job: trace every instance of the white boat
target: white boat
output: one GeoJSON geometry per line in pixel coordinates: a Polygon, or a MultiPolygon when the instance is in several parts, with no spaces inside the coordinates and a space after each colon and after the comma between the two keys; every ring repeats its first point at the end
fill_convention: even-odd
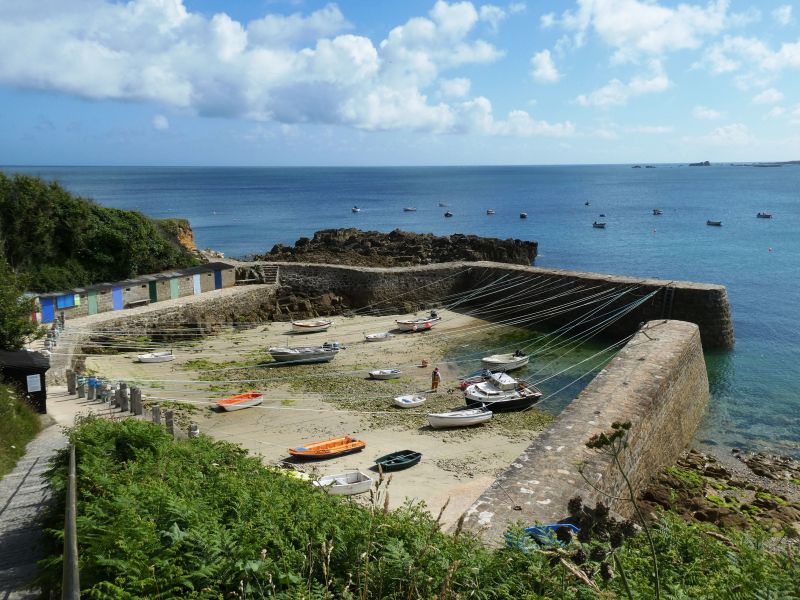
{"type": "Polygon", "coordinates": [[[482,407],[480,408],[474,408],[460,409],[442,413],[432,413],[428,414],[429,425],[433,428],[463,427],[475,425],[483,423],[491,419],[493,414],[491,411],[482,407]]]}
{"type": "Polygon", "coordinates": [[[487,209],[486,214],[489,215],[493,215],[495,214],[495,210],[493,209],[487,209]]]}
{"type": "Polygon", "coordinates": [[[528,215],[526,212],[521,212],[520,215],[520,219],[527,219],[528,215]]]}
{"type": "Polygon", "coordinates": [[[360,212],[361,210],[359,207],[355,206],[354,205],[351,209],[351,212],[356,213],[360,212]]]}
{"type": "Polygon", "coordinates": [[[399,369],[382,369],[380,370],[369,371],[370,378],[374,379],[383,380],[396,379],[400,377],[402,373],[399,369]]]}
{"type": "Polygon", "coordinates": [[[403,210],[405,212],[416,212],[418,208],[414,207],[404,207],[403,210]]]}
{"type": "Polygon", "coordinates": [[[359,471],[354,471],[346,473],[324,476],[311,483],[315,486],[325,488],[328,493],[332,495],[353,495],[363,493],[370,490],[373,481],[371,477],[359,471]]]}
{"type": "Polygon", "coordinates": [[[481,364],[482,368],[487,369],[493,372],[502,372],[511,371],[523,367],[529,363],[529,356],[518,351],[514,353],[499,354],[488,356],[481,359],[481,364]]]}
{"type": "Polygon", "coordinates": [[[405,320],[396,320],[397,327],[401,330],[406,331],[422,331],[431,329],[434,324],[441,320],[436,311],[431,311],[430,315],[427,317],[405,320]]]}
{"type": "Polygon", "coordinates": [[[239,410],[259,405],[263,402],[263,395],[258,392],[248,392],[246,393],[238,394],[215,402],[215,404],[218,408],[228,412],[239,410]]]}
{"type": "Polygon", "coordinates": [[[155,352],[143,354],[137,356],[138,362],[145,363],[159,363],[168,362],[174,360],[175,356],[172,350],[168,351],[162,352],[155,352]]]}
{"type": "Polygon", "coordinates": [[[367,342],[374,342],[383,341],[395,337],[395,335],[389,332],[380,332],[382,333],[365,334],[365,338],[367,342]]]}
{"type": "Polygon", "coordinates": [[[401,408],[411,408],[419,406],[426,402],[426,397],[419,395],[403,395],[403,396],[394,397],[393,404],[401,408]]]}
{"type": "Polygon", "coordinates": [[[329,362],[333,359],[339,350],[339,347],[329,344],[322,346],[296,347],[272,347],[267,350],[275,361],[290,364],[303,364],[329,362]]]}
{"type": "Polygon", "coordinates": [[[312,320],[292,321],[292,330],[301,333],[308,333],[325,331],[333,325],[333,321],[324,319],[316,319],[312,320]]]}
{"type": "Polygon", "coordinates": [[[469,406],[479,405],[487,407],[496,412],[521,410],[530,407],[541,398],[542,394],[535,386],[515,379],[506,373],[493,373],[486,381],[470,385],[464,390],[465,400],[469,406]]]}

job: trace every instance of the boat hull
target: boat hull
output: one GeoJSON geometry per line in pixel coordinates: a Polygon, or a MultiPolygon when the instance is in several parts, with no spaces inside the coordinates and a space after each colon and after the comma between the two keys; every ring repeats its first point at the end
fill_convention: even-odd
{"type": "Polygon", "coordinates": [[[324,459],[336,457],[360,451],[367,445],[363,441],[348,436],[345,436],[340,438],[335,438],[319,442],[315,442],[304,446],[288,449],[289,454],[296,457],[314,460],[324,459]]]}
{"type": "Polygon", "coordinates": [[[477,400],[464,397],[468,407],[478,407],[482,406],[494,412],[512,412],[526,409],[536,404],[542,395],[535,395],[530,397],[521,397],[508,399],[488,400],[477,400]]]}
{"type": "Polygon", "coordinates": [[[296,333],[312,333],[325,331],[331,327],[333,323],[332,321],[321,321],[317,322],[311,321],[292,321],[292,330],[296,333]]]}
{"type": "Polygon", "coordinates": [[[175,359],[175,355],[171,353],[147,353],[149,354],[137,355],[138,362],[143,363],[161,363],[173,361],[175,359]]]}
{"type": "Polygon", "coordinates": [[[371,379],[382,380],[387,380],[401,378],[399,377],[403,374],[399,371],[386,371],[381,370],[377,371],[371,371],[369,374],[371,379]]]}
{"type": "Polygon", "coordinates": [[[490,411],[486,410],[464,410],[462,411],[453,411],[446,413],[432,413],[428,415],[428,420],[431,427],[436,429],[445,428],[463,427],[481,424],[490,420],[494,414],[490,411]]]}
{"type": "Polygon", "coordinates": [[[387,340],[396,336],[388,332],[384,332],[386,333],[366,334],[365,338],[367,342],[377,342],[387,340]]]}
{"type": "Polygon", "coordinates": [[[241,394],[218,401],[215,404],[218,408],[227,412],[230,412],[247,408],[259,405],[263,402],[263,394],[247,393],[249,394],[241,394]]]}
{"type": "Polygon", "coordinates": [[[275,362],[287,364],[305,364],[329,362],[336,356],[338,350],[319,347],[309,347],[291,348],[276,347],[267,349],[275,362]]]}
{"type": "Polygon", "coordinates": [[[426,398],[422,396],[410,395],[405,395],[394,398],[393,402],[395,406],[402,408],[411,408],[419,406],[426,402],[426,398]]]}
{"type": "Polygon", "coordinates": [[[376,465],[380,467],[384,472],[399,471],[412,467],[420,462],[422,454],[411,450],[402,450],[385,455],[375,460],[376,465]]]}
{"type": "Polygon", "coordinates": [[[397,320],[396,322],[397,328],[403,331],[422,331],[431,329],[441,318],[437,316],[436,318],[432,318],[408,320],[397,320]]]}
{"type": "Polygon", "coordinates": [[[529,356],[515,357],[511,354],[506,355],[495,355],[481,359],[481,364],[482,368],[495,372],[506,372],[518,369],[526,366],[529,362],[529,356]]]}
{"type": "Polygon", "coordinates": [[[355,495],[369,491],[372,485],[372,478],[359,471],[328,476],[323,477],[316,481],[312,482],[312,485],[323,488],[331,495],[355,495]]]}

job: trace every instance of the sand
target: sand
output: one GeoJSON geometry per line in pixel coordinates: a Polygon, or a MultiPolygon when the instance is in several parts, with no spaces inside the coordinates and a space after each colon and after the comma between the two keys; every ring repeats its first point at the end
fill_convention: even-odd
{"type": "Polygon", "coordinates": [[[454,430],[432,430],[427,426],[426,407],[406,410],[392,407],[392,396],[420,391],[438,406],[463,406],[463,396],[454,389],[458,375],[465,375],[464,365],[442,363],[442,350],[488,326],[482,321],[447,311],[441,311],[442,320],[430,332],[399,334],[386,341],[366,343],[364,334],[392,330],[397,316],[362,316],[334,318],[334,326],[327,332],[291,336],[288,322],[228,331],[192,344],[175,346],[176,360],[170,363],[142,364],[134,361],[136,353],[88,357],[87,367],[100,375],[140,386],[147,398],[188,403],[202,408],[190,417],[198,423],[201,431],[217,439],[234,442],[263,457],[265,464],[276,464],[289,458],[287,448],[348,434],[366,442],[366,448],[358,453],[324,461],[297,464],[298,468],[316,475],[329,475],[356,468],[373,476],[374,459],[389,452],[411,448],[424,454],[420,465],[393,474],[388,491],[390,508],[396,508],[409,499],[423,502],[435,516],[449,499],[442,521],[450,527],[492,482],[535,438],[537,431],[526,431],[512,435],[481,426],[454,430]],[[368,408],[381,413],[378,427],[365,413],[342,410],[340,405],[322,400],[323,393],[310,393],[293,387],[293,374],[301,370],[309,377],[309,366],[249,370],[260,380],[245,385],[264,393],[263,405],[225,414],[208,410],[214,400],[226,396],[227,392],[196,381],[199,373],[186,369],[186,362],[200,358],[219,363],[230,361],[248,362],[248,355],[272,346],[318,345],[335,339],[347,347],[330,363],[313,367],[320,388],[335,388],[339,379],[358,377],[359,389],[367,391],[368,408]],[[399,368],[405,373],[401,382],[364,382],[370,369],[399,368]],[[444,376],[437,401],[429,392],[432,367],[439,366],[444,376]],[[392,426],[394,419],[403,419],[407,426],[392,426]],[[424,358],[429,364],[424,368],[419,366],[424,358]]]}

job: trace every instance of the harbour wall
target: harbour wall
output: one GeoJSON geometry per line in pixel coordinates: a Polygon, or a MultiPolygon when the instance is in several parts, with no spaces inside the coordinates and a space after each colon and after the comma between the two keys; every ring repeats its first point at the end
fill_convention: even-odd
{"type": "Polygon", "coordinates": [[[656,471],[672,464],[691,440],[706,408],[709,396],[708,381],[698,327],[692,323],[660,320],[648,322],[595,378],[480,497],[466,513],[464,528],[480,534],[487,543],[500,544],[508,527],[514,523],[553,523],[567,516],[567,502],[579,495],[588,506],[602,500],[611,510],[625,517],[631,517],[633,510],[622,474],[609,455],[587,448],[585,444],[594,435],[611,430],[612,422],[631,422],[626,448],[619,459],[635,490],[639,490],[656,471]]]}

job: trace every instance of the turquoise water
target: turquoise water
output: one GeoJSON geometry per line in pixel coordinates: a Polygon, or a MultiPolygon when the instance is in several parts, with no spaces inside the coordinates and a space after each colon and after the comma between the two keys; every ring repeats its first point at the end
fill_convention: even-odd
{"type": "Polygon", "coordinates": [[[275,242],[287,244],[318,229],[349,226],[386,231],[396,228],[440,234],[461,233],[538,240],[540,255],[535,264],[543,266],[726,284],[732,305],[737,341],[735,350],[707,355],[713,403],[698,439],[725,445],[766,449],[800,456],[800,398],[797,375],[800,352],[797,278],[800,262],[800,166],[765,168],[723,165],[707,167],[660,165],[654,169],[607,166],[413,168],[137,168],[3,167],[6,173],[18,171],[60,181],[67,189],[109,206],[140,210],[154,217],[185,217],[191,220],[198,244],[236,256],[268,251],[275,242]],[[602,212],[608,225],[604,230],[590,227],[602,212]],[[754,217],[760,210],[775,214],[771,221],[754,217]],[[706,226],[706,219],[723,221],[721,228],[706,226]],[[417,212],[402,212],[404,206],[416,206],[417,212]],[[664,210],[661,216],[651,215],[655,206],[664,210]],[[357,215],[349,210],[355,204],[363,209],[357,215]],[[495,208],[496,215],[486,216],[486,208],[495,208]],[[528,220],[518,218],[520,211],[528,212],[528,220]],[[448,208],[455,216],[442,218],[448,208]]]}

